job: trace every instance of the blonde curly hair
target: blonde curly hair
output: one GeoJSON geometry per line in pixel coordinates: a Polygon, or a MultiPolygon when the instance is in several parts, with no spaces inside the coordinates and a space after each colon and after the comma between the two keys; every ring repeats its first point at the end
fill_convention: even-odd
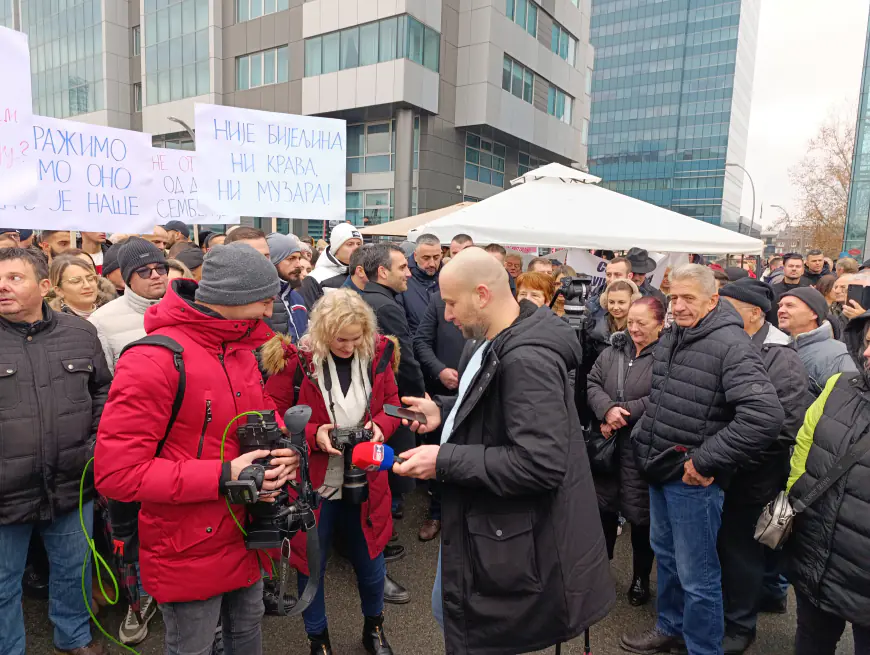
{"type": "Polygon", "coordinates": [[[330,345],[342,329],[354,325],[360,325],[363,330],[363,337],[356,351],[363,362],[371,362],[374,357],[378,333],[376,317],[372,309],[355,291],[345,288],[341,288],[324,295],[314,306],[310,314],[307,334],[300,340],[299,348],[305,352],[310,352],[315,367],[321,367],[330,353],[330,345]]]}

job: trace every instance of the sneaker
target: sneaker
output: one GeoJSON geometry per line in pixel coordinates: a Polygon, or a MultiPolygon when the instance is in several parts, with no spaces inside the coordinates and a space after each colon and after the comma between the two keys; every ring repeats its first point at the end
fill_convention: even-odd
{"type": "Polygon", "coordinates": [[[55,655],[106,655],[106,651],[100,643],[94,640],[90,642],[87,646],[77,648],[69,650],[62,650],[55,648],[54,651],[55,655]]]}
{"type": "Polygon", "coordinates": [[[655,655],[659,653],[686,653],[685,644],[682,638],[665,634],[655,627],[639,635],[630,635],[626,634],[621,637],[620,645],[623,650],[640,655],[655,655]]]}
{"type": "Polygon", "coordinates": [[[133,645],[138,644],[145,640],[148,634],[148,624],[155,614],[157,610],[158,606],[151,596],[143,594],[140,599],[140,607],[143,620],[141,624],[136,614],[131,607],[129,608],[124,621],[121,625],[119,631],[119,640],[126,645],[133,645]]]}
{"type": "Polygon", "coordinates": [[[742,655],[754,642],[756,638],[755,632],[745,634],[726,634],[723,643],[723,649],[724,655],[742,655]]]}

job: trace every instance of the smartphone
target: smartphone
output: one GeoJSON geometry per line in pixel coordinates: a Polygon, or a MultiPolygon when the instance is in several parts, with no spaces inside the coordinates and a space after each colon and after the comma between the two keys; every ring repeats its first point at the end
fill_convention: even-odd
{"type": "Polygon", "coordinates": [[[847,302],[853,300],[860,306],[866,310],[870,308],[870,286],[866,286],[853,284],[848,285],[847,302]]]}
{"type": "Polygon", "coordinates": [[[386,404],[383,408],[384,412],[389,416],[396,418],[404,419],[410,421],[416,421],[421,424],[426,424],[426,417],[424,414],[410,410],[406,408],[386,404]]]}

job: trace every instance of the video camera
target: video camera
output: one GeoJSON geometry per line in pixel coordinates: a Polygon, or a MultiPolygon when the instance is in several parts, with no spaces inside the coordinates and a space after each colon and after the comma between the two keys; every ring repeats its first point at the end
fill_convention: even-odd
{"type": "MultiPolygon", "coordinates": [[[[284,422],[290,434],[289,439],[283,434],[276,421],[274,411],[266,410],[248,415],[246,422],[238,427],[237,432],[242,454],[260,450],[291,449],[299,455],[298,482],[290,482],[288,486],[296,493],[293,499],[287,489],[278,490],[274,503],[258,502],[266,470],[271,466],[271,457],[256,460],[242,471],[238,480],[226,483],[229,502],[247,505],[244,542],[247,548],[253,550],[282,549],[279,575],[280,597],[285,596],[289,575],[290,540],[301,530],[307,534],[307,555],[310,562],[320,562],[320,551],[314,511],[320,506],[321,497],[311,484],[305,429],[312,413],[309,406],[295,406],[284,414],[284,422]]],[[[320,582],[320,566],[311,566],[308,585],[290,615],[299,614],[311,604],[320,582]]],[[[283,611],[283,602],[278,605],[283,611]]]]}
{"type": "Polygon", "coordinates": [[[561,286],[556,291],[550,305],[551,309],[561,295],[564,299],[565,319],[578,333],[584,329],[587,316],[586,307],[592,291],[592,277],[584,275],[579,275],[572,277],[566,277],[561,280],[561,286]]]}
{"type": "Polygon", "coordinates": [[[369,496],[369,491],[366,471],[353,465],[352,454],[354,449],[358,444],[372,441],[374,435],[372,430],[361,428],[334,428],[329,435],[333,448],[342,451],[344,460],[344,476],[342,486],[342,500],[350,504],[359,505],[366,501],[369,496]]]}

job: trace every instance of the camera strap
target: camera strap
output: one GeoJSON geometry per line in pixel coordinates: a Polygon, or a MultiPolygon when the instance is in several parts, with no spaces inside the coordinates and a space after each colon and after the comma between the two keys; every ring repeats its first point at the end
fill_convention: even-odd
{"type": "Polygon", "coordinates": [[[321,582],[321,557],[318,531],[313,512],[311,512],[310,521],[305,522],[303,529],[306,533],[306,558],[309,563],[309,574],[306,586],[295,605],[290,612],[285,614],[283,600],[288,594],[292,571],[290,564],[291,546],[290,539],[284,538],[281,547],[281,557],[279,565],[279,611],[281,615],[296,616],[305,611],[312,603],[316,595],[321,582]],[[317,565],[312,566],[311,563],[316,561],[317,565]]]}

